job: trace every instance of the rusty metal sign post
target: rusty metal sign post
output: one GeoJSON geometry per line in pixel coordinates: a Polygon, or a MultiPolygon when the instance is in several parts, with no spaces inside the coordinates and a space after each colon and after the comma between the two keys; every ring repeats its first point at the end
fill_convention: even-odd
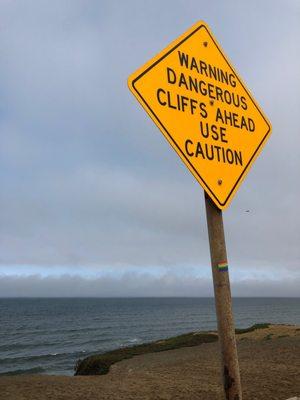
{"type": "Polygon", "coordinates": [[[236,72],[207,25],[201,20],[178,38],[129,77],[128,84],[130,90],[146,111],[189,170],[204,189],[214,288],[219,340],[221,351],[224,392],[226,400],[242,400],[242,394],[235,335],[227,257],[222,215],[222,210],[228,206],[270,135],[271,125],[236,72]]]}

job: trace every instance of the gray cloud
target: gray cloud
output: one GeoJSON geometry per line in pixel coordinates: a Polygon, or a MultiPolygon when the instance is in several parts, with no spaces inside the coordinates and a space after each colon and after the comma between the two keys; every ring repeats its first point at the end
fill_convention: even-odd
{"type": "MultiPolygon", "coordinates": [[[[152,276],[146,273],[126,273],[117,278],[107,276],[96,278],[87,278],[71,275],[63,275],[59,277],[41,277],[37,275],[24,277],[16,276],[12,276],[0,277],[0,293],[4,297],[106,297],[165,296],[182,296],[211,297],[213,294],[212,280],[208,278],[196,278],[188,275],[180,276],[170,273],[158,277],[152,276]]],[[[232,295],[236,297],[258,297],[263,295],[266,297],[274,296],[281,297],[295,297],[299,296],[299,289],[300,279],[299,276],[295,279],[291,277],[283,281],[271,279],[265,281],[258,279],[233,280],[232,285],[232,295]]]]}
{"type": "MultiPolygon", "coordinates": [[[[199,18],[207,21],[229,56],[272,122],[273,135],[225,215],[225,223],[230,260],[242,270],[261,265],[267,271],[284,269],[289,277],[299,266],[300,220],[298,210],[300,191],[298,177],[300,169],[298,112],[300,108],[299,5],[297,1],[277,2],[221,2],[177,1],[173,2],[57,1],[45,1],[1,2],[0,126],[1,142],[0,150],[1,212],[0,263],[9,271],[10,266],[32,264],[41,266],[66,265],[133,266],[208,264],[209,256],[202,190],[169,147],[158,130],[133,99],[126,86],[127,76],[185,30],[199,18]]],[[[281,290],[276,283],[261,282],[250,286],[276,293],[281,290]]],[[[66,277],[62,283],[68,286],[66,277]]],[[[283,284],[290,288],[288,280],[283,284]]]]}

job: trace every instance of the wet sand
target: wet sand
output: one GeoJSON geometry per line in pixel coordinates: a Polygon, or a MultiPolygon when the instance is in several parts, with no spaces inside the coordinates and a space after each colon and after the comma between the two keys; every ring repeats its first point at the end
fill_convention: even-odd
{"type": "MultiPolygon", "coordinates": [[[[207,343],[196,347],[184,348],[157,353],[141,355],[112,365],[108,374],[100,376],[78,376],[74,377],[38,375],[6,376],[0,378],[0,399],[13,400],[78,400],[98,400],[136,399],[143,400],[147,399],[174,400],[180,399],[195,400],[223,400],[221,387],[218,343],[207,343]]],[[[243,400],[284,400],[294,396],[300,396],[300,327],[273,325],[266,329],[258,330],[237,336],[239,357],[243,388],[243,400]]]]}

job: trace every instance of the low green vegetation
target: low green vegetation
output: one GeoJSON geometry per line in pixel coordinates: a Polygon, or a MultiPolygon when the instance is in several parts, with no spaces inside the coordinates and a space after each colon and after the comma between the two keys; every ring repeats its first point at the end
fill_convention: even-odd
{"type": "Polygon", "coordinates": [[[263,329],[270,328],[268,327],[272,324],[268,323],[261,323],[259,324],[255,324],[248,328],[241,329],[237,329],[235,330],[236,334],[242,334],[252,332],[258,329],[263,329]]]}
{"type": "MultiPolygon", "coordinates": [[[[108,373],[111,365],[122,360],[131,358],[138,355],[158,352],[176,349],[184,347],[190,347],[217,341],[218,337],[216,333],[199,332],[194,332],[185,334],[158,341],[132,346],[126,347],[111,351],[101,354],[88,357],[82,360],[78,360],[75,367],[75,375],[103,375],[108,373]]],[[[256,324],[249,328],[245,329],[237,329],[236,334],[251,332],[257,329],[263,329],[269,327],[269,324],[256,324]]]]}
{"type": "Polygon", "coordinates": [[[189,333],[186,334],[159,341],[133,346],[122,348],[102,354],[88,357],[83,360],[78,361],[75,367],[75,375],[102,375],[108,373],[110,366],[115,363],[124,359],[128,359],[134,356],[148,353],[152,353],[176,349],[178,348],[196,346],[205,343],[217,341],[218,339],[216,334],[202,333],[189,333]]]}
{"type": "Polygon", "coordinates": [[[264,340],[271,340],[273,335],[274,334],[270,334],[266,335],[263,339],[264,340]]]}

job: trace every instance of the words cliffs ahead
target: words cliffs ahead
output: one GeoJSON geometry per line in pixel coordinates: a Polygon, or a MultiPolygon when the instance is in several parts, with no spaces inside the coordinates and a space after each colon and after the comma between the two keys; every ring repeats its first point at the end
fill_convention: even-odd
{"type": "Polygon", "coordinates": [[[265,143],[271,131],[271,124],[264,115],[231,65],[205,23],[199,22],[160,53],[130,76],[128,82],[130,89],[188,168],[219,208],[223,209],[227,207],[249,169],[265,143]]]}

